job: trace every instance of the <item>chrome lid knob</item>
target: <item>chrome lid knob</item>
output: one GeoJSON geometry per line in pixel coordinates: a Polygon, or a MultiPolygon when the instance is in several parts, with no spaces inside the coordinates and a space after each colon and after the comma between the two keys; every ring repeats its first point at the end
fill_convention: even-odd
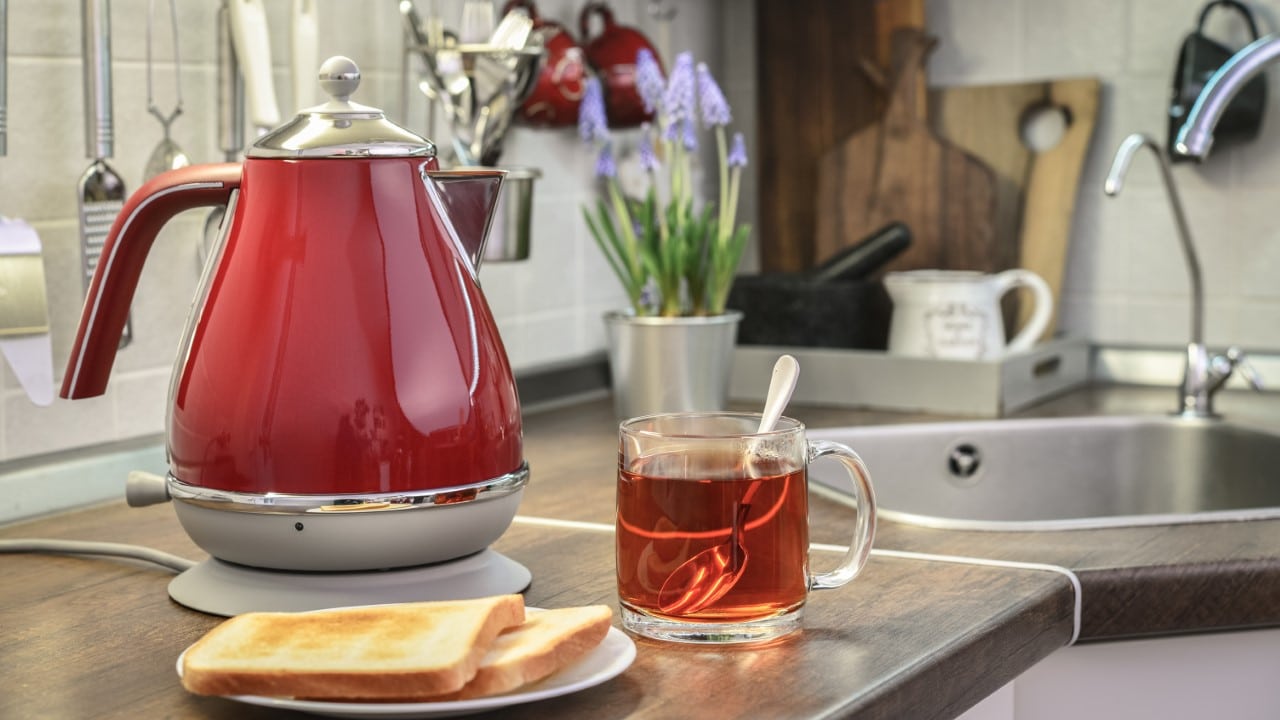
{"type": "Polygon", "coordinates": [[[344,56],[335,56],[326,60],[321,66],[319,72],[319,84],[324,92],[337,102],[347,102],[355,92],[360,83],[361,75],[357,64],[352,60],[344,56]]]}

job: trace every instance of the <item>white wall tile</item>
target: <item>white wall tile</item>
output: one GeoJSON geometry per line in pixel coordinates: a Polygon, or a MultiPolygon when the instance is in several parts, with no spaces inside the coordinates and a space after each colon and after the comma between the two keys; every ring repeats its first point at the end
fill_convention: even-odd
{"type": "Polygon", "coordinates": [[[1235,333],[1231,338],[1216,341],[1224,344],[1234,344],[1249,350],[1276,348],[1276,332],[1280,325],[1280,303],[1243,302],[1233,310],[1236,321],[1235,333]]]}
{"type": "Polygon", "coordinates": [[[115,391],[109,387],[107,394],[101,397],[72,401],[56,398],[49,407],[34,407],[21,392],[6,392],[4,399],[4,446],[6,459],[55,451],[60,449],[106,442],[117,438],[115,424],[115,391]]]}
{"type": "Polygon", "coordinates": [[[517,368],[531,368],[582,355],[584,351],[579,342],[581,330],[576,311],[571,308],[565,310],[525,316],[521,323],[524,346],[517,368]]]}
{"type": "MultiPolygon", "coordinates": [[[[1199,0],[1131,0],[1131,28],[1129,61],[1126,69],[1130,72],[1160,74],[1172,79],[1177,55],[1184,39],[1194,28],[1201,9],[1206,3],[1199,0]]],[[[1206,32],[1227,42],[1233,34],[1220,32],[1229,29],[1228,25],[1234,25],[1235,12],[1219,9],[1212,14],[1206,32]]]]}
{"type": "Polygon", "coordinates": [[[171,373],[166,367],[138,373],[121,373],[112,379],[113,393],[117,399],[115,410],[115,425],[117,438],[128,438],[164,432],[168,408],[168,390],[171,373]]]}
{"type": "Polygon", "coordinates": [[[1123,67],[1127,57],[1129,25],[1126,3],[1109,0],[1078,0],[1066,3],[1055,0],[1025,0],[1002,3],[1008,12],[1015,4],[1022,8],[1022,72],[1031,78],[1089,74],[1110,74],[1123,67]]]}
{"type": "Polygon", "coordinates": [[[939,44],[929,60],[928,75],[931,83],[936,85],[985,84],[1012,80],[1024,75],[1020,63],[1024,40],[1022,30],[1025,3],[1011,3],[1006,0],[927,0],[926,9],[930,32],[938,36],[939,44]]]}
{"type": "Polygon", "coordinates": [[[1240,204],[1231,208],[1230,224],[1224,221],[1211,253],[1225,248],[1234,258],[1231,276],[1233,294],[1256,303],[1280,304],[1280,221],[1276,211],[1277,197],[1274,189],[1269,187],[1240,193],[1240,204]]]}

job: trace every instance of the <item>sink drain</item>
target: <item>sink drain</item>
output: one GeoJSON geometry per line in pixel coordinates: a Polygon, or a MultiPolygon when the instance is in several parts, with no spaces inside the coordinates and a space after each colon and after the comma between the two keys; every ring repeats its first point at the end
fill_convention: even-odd
{"type": "Polygon", "coordinates": [[[976,481],[975,476],[980,470],[982,463],[981,452],[978,447],[970,443],[961,443],[954,446],[949,450],[947,458],[947,467],[952,478],[959,481],[965,481],[956,484],[971,485],[976,481]]]}

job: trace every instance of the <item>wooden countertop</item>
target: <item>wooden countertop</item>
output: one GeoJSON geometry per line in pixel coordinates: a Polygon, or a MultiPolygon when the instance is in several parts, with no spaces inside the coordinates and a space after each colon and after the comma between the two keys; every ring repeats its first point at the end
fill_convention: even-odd
{"type": "MultiPolygon", "coordinates": [[[[956,532],[882,522],[873,555],[862,575],[846,588],[812,594],[802,633],[767,647],[714,649],[637,640],[638,658],[630,669],[613,681],[577,694],[494,712],[503,718],[664,718],[682,714],[730,718],[789,717],[947,718],[956,716],[1071,639],[1076,594],[1065,575],[1047,570],[1004,568],[884,554],[884,550],[1053,564],[1072,569],[1083,583],[1082,640],[1280,624],[1280,520],[1039,533],[956,532]]],[[[0,555],[5,582],[0,594],[0,717],[122,717],[227,718],[285,716],[281,713],[184,692],[173,665],[182,650],[220,620],[175,605],[164,590],[172,575],[151,565],[111,559],[34,555],[0,555]]],[[[606,525],[613,523],[615,424],[605,401],[536,413],[526,421],[526,455],[533,473],[518,519],[494,547],[530,568],[535,578],[527,593],[529,604],[547,607],[603,602],[616,607],[612,534],[605,529],[547,526],[523,518],[551,518],[606,525]]],[[[128,508],[120,502],[0,527],[0,537],[47,537],[141,544],[197,560],[205,555],[184,535],[170,507],[128,508]]],[[[814,542],[844,544],[846,507],[815,497],[811,509],[814,542]]],[[[902,415],[802,408],[791,412],[813,426],[910,420],[902,415]]],[[[1090,392],[1040,408],[1041,415],[1112,411],[1116,392],[1090,392]]],[[[837,558],[819,550],[812,559],[817,569],[837,558]]]]}

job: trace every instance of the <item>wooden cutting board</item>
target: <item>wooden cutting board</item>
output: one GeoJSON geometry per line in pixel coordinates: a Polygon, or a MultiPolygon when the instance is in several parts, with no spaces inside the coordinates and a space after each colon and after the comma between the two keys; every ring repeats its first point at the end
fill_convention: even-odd
{"type": "Polygon", "coordinates": [[[885,269],[952,268],[990,271],[1011,266],[1017,257],[1016,244],[998,242],[994,222],[996,177],[990,166],[934,132],[925,121],[923,83],[924,63],[937,41],[916,28],[904,28],[893,32],[889,96],[883,117],[822,155],[819,161],[815,256],[819,262],[892,221],[906,222],[913,235],[912,245],[885,269]]]}
{"type": "MultiPolygon", "coordinates": [[[[1041,82],[941,88],[932,90],[929,97],[930,125],[941,135],[987,163],[996,174],[995,228],[1002,242],[1015,242],[1018,248],[1016,263],[1041,275],[1051,287],[1058,308],[1073,213],[1082,169],[1096,121],[1100,83],[1096,77],[1052,79],[1041,82]],[[1022,123],[1044,108],[1055,108],[1064,113],[1065,128],[1057,145],[1036,153],[1022,140],[1022,123]]],[[[1019,322],[1024,322],[1031,308],[1022,307],[1019,322]]],[[[1057,312],[1044,337],[1053,334],[1057,312]]]]}

